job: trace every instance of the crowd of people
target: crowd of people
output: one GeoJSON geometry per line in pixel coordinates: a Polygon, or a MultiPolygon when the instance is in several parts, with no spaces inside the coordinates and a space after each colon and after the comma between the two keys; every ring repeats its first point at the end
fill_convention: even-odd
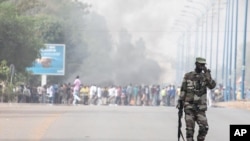
{"type": "Polygon", "coordinates": [[[221,85],[217,85],[219,86],[217,87],[209,92],[209,93],[211,96],[211,100],[214,102],[221,102],[226,101],[230,100],[229,101],[233,100],[250,100],[250,88],[246,89],[244,94],[243,95],[243,99],[242,99],[241,94],[241,89],[238,89],[234,91],[232,87],[230,90],[226,90],[226,88],[221,85]],[[226,96],[227,100],[224,99],[226,96]],[[237,99],[234,99],[235,98],[237,99]]]}
{"type": "Polygon", "coordinates": [[[178,89],[176,89],[174,85],[161,86],[159,85],[134,85],[130,84],[125,86],[119,86],[113,85],[104,87],[95,85],[86,85],[80,84],[79,88],[75,88],[74,84],[69,83],[67,84],[53,84],[36,87],[22,86],[21,85],[19,89],[18,100],[19,103],[40,103],[63,104],[71,104],[76,105],[74,104],[91,105],[125,105],[148,106],[157,106],[161,105],[168,106],[174,106],[177,93],[178,93],[178,89]]]}
{"type": "MultiPolygon", "coordinates": [[[[42,86],[34,87],[23,85],[17,88],[17,101],[20,103],[40,103],[63,104],[70,104],[77,105],[75,104],[90,105],[124,105],[147,106],[175,106],[177,100],[180,93],[180,87],[175,88],[175,85],[157,85],[159,84],[151,85],[133,85],[131,84],[123,86],[115,85],[105,86],[91,85],[87,85],[81,84],[79,77],[73,83],[55,84],[50,84],[42,86]]],[[[213,90],[209,90],[208,93],[207,102],[208,106],[212,106],[212,103],[216,102],[220,102],[224,101],[225,89],[220,85],[213,90]]],[[[244,97],[246,100],[250,100],[250,89],[247,89],[244,97]]],[[[241,96],[240,91],[236,91],[236,100],[241,100],[241,96]]],[[[231,92],[231,98],[233,98],[233,92],[231,92]]]]}

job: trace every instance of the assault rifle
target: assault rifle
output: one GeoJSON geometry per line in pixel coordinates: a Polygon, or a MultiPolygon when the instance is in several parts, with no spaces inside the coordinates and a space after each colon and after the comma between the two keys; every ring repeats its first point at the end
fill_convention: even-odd
{"type": "Polygon", "coordinates": [[[185,141],[184,136],[183,138],[183,134],[181,130],[182,124],[181,119],[183,115],[183,102],[181,101],[179,101],[179,105],[178,110],[179,108],[178,115],[178,141],[180,141],[180,135],[182,137],[183,141],[185,141]]]}

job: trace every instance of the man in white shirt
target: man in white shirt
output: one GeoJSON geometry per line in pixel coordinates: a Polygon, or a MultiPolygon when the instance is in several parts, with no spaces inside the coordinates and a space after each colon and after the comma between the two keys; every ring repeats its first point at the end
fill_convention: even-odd
{"type": "Polygon", "coordinates": [[[115,97],[116,95],[115,90],[116,90],[114,86],[113,86],[109,88],[109,96],[108,100],[110,105],[114,105],[115,103],[115,97]]]}
{"type": "Polygon", "coordinates": [[[99,85],[99,87],[97,87],[97,96],[98,98],[97,103],[98,105],[102,105],[102,100],[101,102],[102,94],[102,89],[99,85]]]}
{"type": "Polygon", "coordinates": [[[49,103],[54,104],[54,96],[55,98],[54,94],[55,94],[54,86],[51,84],[48,90],[49,92],[49,96],[48,94],[49,99],[49,103]]]}
{"type": "Polygon", "coordinates": [[[92,85],[90,88],[90,104],[96,104],[97,90],[97,86],[96,85],[92,85]]]}

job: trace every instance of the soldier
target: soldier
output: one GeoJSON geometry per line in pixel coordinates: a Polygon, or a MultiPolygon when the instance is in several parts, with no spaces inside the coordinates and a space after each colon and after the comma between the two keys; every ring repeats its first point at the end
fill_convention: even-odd
{"type": "Polygon", "coordinates": [[[210,72],[210,70],[206,68],[206,59],[199,57],[197,58],[196,59],[195,66],[196,66],[195,70],[185,74],[182,84],[181,89],[181,93],[178,101],[177,108],[181,109],[184,108],[186,127],[186,137],[187,141],[194,141],[193,137],[195,129],[195,123],[196,121],[199,126],[199,132],[197,137],[197,141],[204,141],[208,131],[208,124],[206,116],[207,104],[207,88],[211,89],[215,88],[216,84],[216,83],[212,78],[210,72]]]}

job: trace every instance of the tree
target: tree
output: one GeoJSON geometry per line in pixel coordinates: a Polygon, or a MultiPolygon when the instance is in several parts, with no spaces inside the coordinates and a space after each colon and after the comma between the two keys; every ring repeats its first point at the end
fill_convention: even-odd
{"type": "Polygon", "coordinates": [[[7,65],[7,61],[6,60],[2,60],[0,63],[0,83],[2,81],[6,81],[8,78],[9,71],[9,67],[7,65]]]}
{"type": "Polygon", "coordinates": [[[16,68],[17,71],[21,72],[25,72],[26,68],[27,67],[31,66],[33,62],[40,54],[39,52],[41,48],[45,47],[44,46],[41,39],[39,39],[39,37],[35,35],[33,18],[28,17],[19,15],[17,12],[16,8],[10,3],[5,2],[0,4],[0,50],[1,48],[0,56],[0,60],[7,60],[8,65],[10,64],[14,64],[16,68]]]}
{"type": "MultiPolygon", "coordinates": [[[[24,73],[27,67],[31,66],[34,60],[38,57],[40,57],[40,49],[43,48],[45,43],[66,44],[66,57],[71,59],[67,59],[66,66],[66,70],[72,70],[72,68],[77,68],[78,64],[81,63],[86,53],[84,52],[86,49],[82,32],[80,29],[83,29],[84,26],[82,17],[88,12],[85,9],[89,6],[82,3],[69,1],[70,0],[21,0],[23,1],[15,0],[0,0],[0,50],[1,48],[0,56],[0,60],[7,60],[8,65],[13,63],[16,67],[16,71],[24,73]],[[79,57],[69,57],[75,55],[79,57]]],[[[73,71],[65,71],[71,73],[73,71]]]]}
{"type": "Polygon", "coordinates": [[[53,16],[45,15],[36,15],[34,19],[35,27],[35,31],[38,36],[42,38],[44,43],[48,43],[52,44],[55,43],[55,44],[60,43],[64,43],[65,38],[64,37],[63,24],[62,26],[63,21],[53,16]]]}

